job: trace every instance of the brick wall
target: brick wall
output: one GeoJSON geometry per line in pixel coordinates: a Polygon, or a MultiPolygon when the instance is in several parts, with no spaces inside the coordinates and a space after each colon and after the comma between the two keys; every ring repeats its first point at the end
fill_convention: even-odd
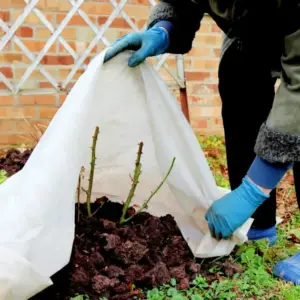
{"type": "MultiPolygon", "coordinates": [[[[202,134],[219,134],[223,132],[220,114],[221,108],[217,85],[218,58],[220,53],[221,35],[220,31],[209,17],[205,17],[202,23],[201,30],[197,33],[192,51],[184,57],[187,89],[191,124],[196,131],[202,134]]],[[[18,93],[12,93],[0,76],[0,144],[13,144],[22,142],[29,143],[33,141],[32,134],[36,133],[35,126],[46,126],[62,104],[66,96],[66,91],[59,89],[55,89],[39,69],[35,69],[22,86],[18,93]]],[[[0,71],[7,79],[11,85],[16,86],[20,81],[31,61],[20,48],[17,41],[12,38],[0,54],[0,71]]],[[[52,34],[37,16],[35,12],[31,12],[14,35],[27,47],[34,56],[38,55],[52,34]]],[[[65,49],[61,42],[56,40],[42,59],[40,64],[57,82],[63,83],[74,65],[74,59],[65,49]]],[[[76,14],[68,23],[61,35],[79,57],[96,35],[80,15],[76,14]]],[[[40,0],[36,6],[44,15],[49,22],[56,28],[70,10],[72,6],[68,0],[40,0]]],[[[108,0],[85,0],[80,8],[87,14],[94,25],[99,29],[105,23],[113,9],[108,0]]],[[[26,5],[24,0],[2,0],[0,4],[0,18],[7,26],[11,27],[21,15],[26,5]]],[[[129,0],[124,9],[138,28],[142,28],[148,18],[150,7],[147,0],[129,0]]],[[[119,15],[104,35],[111,42],[122,35],[131,31],[130,25],[119,15]]],[[[177,97],[179,92],[178,87],[165,70],[160,70],[160,74],[167,82],[177,97]]],[[[93,56],[106,47],[100,41],[84,63],[88,63],[93,56]]],[[[167,62],[168,68],[176,74],[176,61],[174,56],[170,56],[167,62]]],[[[67,88],[71,88],[78,78],[85,71],[82,66],[76,73],[67,88]]],[[[0,40],[6,34],[2,24],[0,28],[0,40]]]]}

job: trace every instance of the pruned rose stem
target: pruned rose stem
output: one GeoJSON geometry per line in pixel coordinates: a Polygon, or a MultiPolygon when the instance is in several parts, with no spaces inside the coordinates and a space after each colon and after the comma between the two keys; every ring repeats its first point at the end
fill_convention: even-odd
{"type": "Polygon", "coordinates": [[[81,222],[80,221],[80,198],[81,182],[84,170],[84,167],[81,167],[81,168],[78,179],[77,192],[77,223],[81,222]]]}
{"type": "Polygon", "coordinates": [[[87,196],[86,201],[88,216],[91,217],[92,217],[91,206],[91,199],[93,184],[94,173],[95,169],[96,159],[96,148],[99,131],[99,127],[97,126],[94,133],[92,145],[91,150],[91,160],[90,164],[91,168],[90,169],[89,180],[88,191],[87,189],[86,194],[87,196]]]}
{"type": "Polygon", "coordinates": [[[140,209],[133,215],[132,215],[126,219],[126,214],[129,208],[131,203],[134,196],[134,193],[139,182],[139,178],[141,174],[141,169],[142,165],[140,161],[141,161],[142,149],[143,149],[143,145],[142,141],[139,145],[139,148],[135,165],[134,175],[132,179],[132,183],[130,191],[126,201],[123,207],[122,216],[120,220],[120,224],[123,224],[129,221],[142,211],[147,208],[149,203],[153,197],[160,189],[166,181],[172,170],[174,166],[176,158],[174,157],[168,171],[163,179],[156,189],[152,192],[148,199],[146,199],[140,209]]]}
{"type": "Polygon", "coordinates": [[[135,164],[134,175],[133,175],[131,187],[127,198],[123,207],[122,214],[120,221],[120,222],[122,225],[125,221],[125,217],[133,198],[135,193],[136,188],[138,184],[140,175],[141,175],[141,170],[142,166],[140,161],[141,161],[142,152],[143,148],[143,142],[140,142],[139,144],[136,161],[135,164]]]}

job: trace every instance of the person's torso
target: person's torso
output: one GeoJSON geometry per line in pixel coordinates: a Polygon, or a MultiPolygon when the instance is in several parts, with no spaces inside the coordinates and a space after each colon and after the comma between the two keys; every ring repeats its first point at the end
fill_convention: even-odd
{"type": "MultiPolygon", "coordinates": [[[[202,5],[205,3],[205,12],[211,16],[227,37],[224,42],[225,46],[231,44],[227,39],[238,40],[241,51],[250,51],[251,55],[256,57],[257,63],[266,65],[272,71],[278,72],[280,68],[280,59],[283,51],[284,33],[282,5],[282,0],[196,0],[192,0],[202,5]]],[[[287,1],[296,1],[294,0],[284,0],[287,1]]]]}

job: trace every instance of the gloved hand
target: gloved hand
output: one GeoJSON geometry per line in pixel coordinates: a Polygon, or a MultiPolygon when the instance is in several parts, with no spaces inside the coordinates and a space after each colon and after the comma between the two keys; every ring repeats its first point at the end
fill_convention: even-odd
{"type": "Polygon", "coordinates": [[[132,33],[124,36],[113,43],[106,53],[104,60],[106,62],[120,53],[126,50],[133,50],[137,51],[130,57],[128,64],[130,67],[134,67],[138,65],[144,61],[147,57],[156,56],[164,53],[169,45],[169,36],[168,31],[160,27],[152,27],[152,28],[142,33],[132,33]]]}
{"type": "Polygon", "coordinates": [[[214,202],[207,212],[205,217],[207,221],[212,236],[219,240],[220,239],[229,239],[234,231],[244,224],[247,220],[265,200],[269,195],[262,192],[255,184],[250,181],[248,177],[245,177],[242,183],[239,187],[223,197],[221,199],[214,202]]]}

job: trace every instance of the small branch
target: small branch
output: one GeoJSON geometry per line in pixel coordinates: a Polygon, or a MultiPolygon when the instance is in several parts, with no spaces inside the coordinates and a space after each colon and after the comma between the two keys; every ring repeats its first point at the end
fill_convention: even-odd
{"type": "Polygon", "coordinates": [[[144,202],[140,209],[133,215],[126,219],[123,219],[123,223],[125,223],[129,221],[145,209],[147,208],[150,201],[153,197],[160,189],[166,181],[170,174],[174,166],[176,158],[174,157],[168,171],[165,176],[161,182],[155,190],[156,191],[152,192],[148,199],[144,201],[144,202]]]}
{"type": "Polygon", "coordinates": [[[77,223],[79,223],[80,219],[80,194],[81,178],[81,174],[80,172],[78,180],[77,193],[77,223]]]}
{"type": "Polygon", "coordinates": [[[141,161],[142,152],[143,148],[143,142],[140,142],[137,154],[137,158],[136,159],[134,173],[132,180],[131,188],[128,195],[127,199],[123,207],[122,215],[120,220],[120,224],[123,224],[125,221],[125,217],[130,205],[135,193],[136,188],[139,182],[139,178],[141,174],[141,170],[142,166],[140,161],[141,161]]]}
{"type": "Polygon", "coordinates": [[[101,205],[92,213],[91,217],[93,217],[102,207],[102,205],[101,205]]]}
{"type": "Polygon", "coordinates": [[[77,194],[77,223],[81,222],[80,221],[80,192],[81,184],[82,176],[84,169],[82,166],[78,179],[77,194]]]}
{"type": "Polygon", "coordinates": [[[93,184],[94,173],[95,169],[96,155],[96,147],[99,131],[99,127],[97,126],[94,133],[92,147],[91,146],[92,151],[91,152],[91,160],[90,164],[91,168],[90,167],[89,182],[88,189],[86,192],[87,196],[86,200],[88,216],[90,217],[92,216],[91,207],[91,199],[93,184]]]}

